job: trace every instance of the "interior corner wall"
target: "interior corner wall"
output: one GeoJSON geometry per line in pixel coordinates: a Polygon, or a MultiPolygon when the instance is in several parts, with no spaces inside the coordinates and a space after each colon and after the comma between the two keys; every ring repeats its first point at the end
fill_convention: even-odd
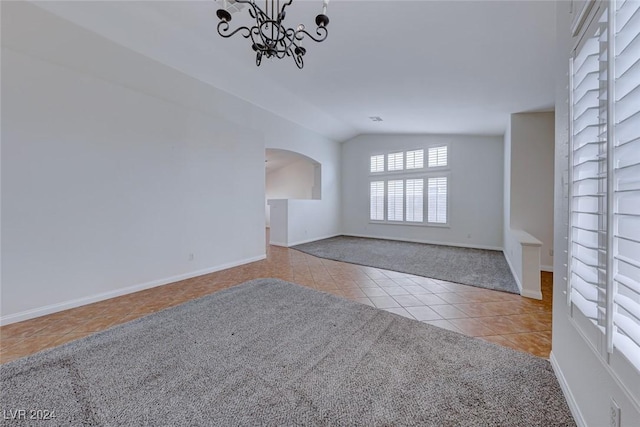
{"type": "Polygon", "coordinates": [[[307,160],[301,159],[274,170],[266,173],[265,190],[266,192],[266,226],[270,228],[270,208],[267,201],[271,199],[312,199],[315,176],[315,169],[314,164],[307,160]]]}
{"type": "Polygon", "coordinates": [[[555,184],[554,269],[553,330],[551,362],[579,426],[610,426],[610,400],[614,399],[621,409],[620,427],[638,427],[640,423],[640,402],[634,403],[628,392],[624,390],[604,361],[585,340],[571,319],[566,295],[568,270],[567,248],[569,204],[567,191],[569,135],[568,82],[569,58],[573,43],[570,36],[570,2],[558,1],[556,5],[557,26],[556,61],[556,108],[555,184]]]}
{"type": "MultiPolygon", "coordinates": [[[[9,323],[264,258],[265,146],[279,140],[288,146],[316,146],[328,141],[292,123],[59,18],[28,2],[2,2],[2,82],[1,236],[2,254],[0,322],[9,323]]],[[[339,179],[339,144],[329,141],[328,148],[308,149],[328,163],[329,178],[339,179]]],[[[339,228],[338,191],[322,223],[339,228]]]]}
{"type": "Polygon", "coordinates": [[[303,217],[292,215],[288,217],[288,227],[295,229],[301,229],[304,239],[289,235],[290,241],[312,241],[335,236],[342,233],[341,212],[340,206],[341,200],[341,144],[288,122],[275,128],[272,121],[262,121],[260,125],[265,131],[265,142],[266,148],[287,150],[301,154],[321,164],[321,198],[301,201],[295,205],[302,205],[307,208],[303,217]]]}
{"type": "Polygon", "coordinates": [[[266,190],[267,198],[272,199],[311,199],[314,182],[314,174],[315,170],[314,166],[310,161],[301,159],[266,174],[266,190]]]}
{"type": "Polygon", "coordinates": [[[523,278],[522,271],[522,261],[520,244],[511,231],[511,226],[510,222],[511,214],[511,159],[512,155],[511,146],[511,117],[509,117],[504,137],[504,162],[503,199],[503,251],[506,259],[512,271],[520,289],[522,289],[522,282],[523,278]]]}
{"type": "Polygon", "coordinates": [[[506,234],[510,227],[511,205],[511,178],[510,180],[511,172],[511,120],[509,117],[504,137],[504,167],[503,194],[503,210],[504,208],[503,215],[504,219],[503,224],[504,233],[503,234],[506,242],[506,234]]]}
{"type": "Polygon", "coordinates": [[[342,212],[343,232],[349,235],[402,240],[480,248],[501,249],[503,242],[503,149],[504,139],[500,136],[446,135],[362,135],[342,143],[342,212]],[[385,152],[423,148],[440,143],[449,143],[450,176],[449,227],[384,224],[369,222],[370,155],[385,152]]]}
{"type": "MultiPolygon", "coordinates": [[[[553,266],[553,227],[554,203],[553,199],[554,161],[554,112],[540,112],[538,113],[519,113],[511,115],[509,136],[505,136],[505,150],[509,152],[509,157],[505,156],[505,173],[508,173],[504,189],[509,188],[508,196],[505,196],[505,212],[510,215],[505,217],[505,228],[523,230],[542,242],[541,253],[541,267],[546,270],[551,270],[553,266]]],[[[504,240],[509,240],[506,232],[504,240]]]]}

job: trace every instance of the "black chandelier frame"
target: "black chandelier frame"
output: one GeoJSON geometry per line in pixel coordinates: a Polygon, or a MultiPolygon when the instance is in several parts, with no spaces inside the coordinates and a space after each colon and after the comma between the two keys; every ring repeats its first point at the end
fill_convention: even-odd
{"type": "Polygon", "coordinates": [[[316,16],[315,21],[316,25],[315,36],[307,31],[302,23],[295,28],[286,28],[283,23],[286,16],[286,8],[292,4],[294,0],[283,0],[282,5],[280,0],[265,0],[265,6],[264,10],[256,4],[256,0],[235,0],[235,3],[249,5],[249,15],[257,22],[252,26],[242,26],[232,31],[229,23],[232,19],[231,14],[225,9],[217,9],[217,16],[220,20],[217,26],[218,33],[225,38],[229,38],[239,33],[245,38],[251,39],[253,49],[256,53],[256,65],[260,67],[263,57],[283,59],[289,55],[293,58],[298,68],[302,69],[304,65],[303,57],[306,53],[306,49],[301,45],[305,36],[317,43],[327,39],[329,19],[326,13],[327,0],[325,0],[322,13],[316,16]]]}

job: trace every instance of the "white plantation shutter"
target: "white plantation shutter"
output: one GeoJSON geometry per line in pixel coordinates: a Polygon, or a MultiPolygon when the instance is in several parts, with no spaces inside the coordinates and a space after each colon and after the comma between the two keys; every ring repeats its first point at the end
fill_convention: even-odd
{"type": "Polygon", "coordinates": [[[411,222],[423,222],[424,208],[424,179],[408,179],[406,182],[406,221],[411,222]]]}
{"type": "Polygon", "coordinates": [[[595,3],[591,20],[581,34],[571,62],[570,97],[570,124],[569,177],[568,184],[570,213],[569,217],[568,276],[571,315],[582,334],[600,354],[602,360],[634,397],[640,401],[640,274],[640,0],[613,0],[595,3]]]}
{"type": "Polygon", "coordinates": [[[442,175],[448,175],[448,145],[439,145],[434,147],[370,155],[370,211],[369,215],[370,221],[396,222],[415,225],[420,224],[430,226],[445,225],[449,224],[448,213],[448,177],[442,175]]]}
{"type": "Polygon", "coordinates": [[[373,155],[375,156],[371,156],[370,168],[370,172],[374,173],[377,172],[384,172],[384,155],[373,155]]]}
{"type": "Polygon", "coordinates": [[[424,150],[421,149],[419,150],[406,151],[406,169],[420,169],[424,167],[424,150]]]}
{"type": "Polygon", "coordinates": [[[613,244],[612,250],[613,296],[612,303],[613,317],[612,344],[640,371],[640,1],[636,0],[616,1],[614,33],[614,95],[613,158],[611,176],[613,183],[612,207],[613,219],[613,244]]]}
{"type": "Polygon", "coordinates": [[[404,152],[400,152],[396,153],[392,153],[388,154],[387,159],[388,157],[388,171],[394,171],[403,170],[404,168],[404,152]]]}
{"type": "Polygon", "coordinates": [[[606,73],[607,69],[606,54],[606,19],[594,26],[595,33],[584,42],[572,59],[571,99],[572,107],[570,170],[571,189],[570,200],[570,298],[575,307],[596,324],[604,325],[606,318],[603,309],[606,305],[606,266],[607,260],[606,247],[607,243],[606,224],[606,194],[607,188],[606,173],[607,161],[606,157],[607,147],[606,139],[607,97],[606,73]]]}
{"type": "Polygon", "coordinates": [[[384,181],[375,181],[370,183],[370,220],[384,220],[384,181]]]}
{"type": "Polygon", "coordinates": [[[448,150],[447,146],[440,146],[438,147],[433,147],[428,149],[428,167],[442,167],[447,166],[448,162],[448,150]]]}
{"type": "Polygon", "coordinates": [[[438,223],[447,224],[447,177],[428,178],[428,217],[427,221],[430,223],[438,223]]]}
{"type": "Polygon", "coordinates": [[[403,206],[404,200],[404,180],[390,180],[387,184],[387,219],[390,221],[404,221],[404,210],[403,206]]]}

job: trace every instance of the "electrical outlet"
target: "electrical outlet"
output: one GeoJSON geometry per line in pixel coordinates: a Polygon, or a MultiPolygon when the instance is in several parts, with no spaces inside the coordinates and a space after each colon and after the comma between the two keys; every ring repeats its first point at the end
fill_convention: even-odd
{"type": "Polygon", "coordinates": [[[554,252],[553,249],[550,249],[549,252],[549,256],[554,256],[554,252]]]}
{"type": "Polygon", "coordinates": [[[620,427],[621,411],[620,407],[617,404],[613,398],[611,398],[610,401],[610,427],[620,427]]]}

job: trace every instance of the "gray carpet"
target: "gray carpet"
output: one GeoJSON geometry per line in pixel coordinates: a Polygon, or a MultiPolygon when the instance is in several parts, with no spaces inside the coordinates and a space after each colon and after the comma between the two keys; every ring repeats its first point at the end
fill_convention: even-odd
{"type": "MultiPolygon", "coordinates": [[[[166,426],[316,425],[525,426],[575,426],[548,361],[330,295],[274,279],[259,279],[177,306],[57,348],[46,351],[0,366],[1,389],[0,398],[2,410],[35,409],[55,411],[56,420],[41,425],[135,425],[166,426]]],[[[23,426],[36,423],[5,420],[2,424],[23,426]]]]}
{"type": "Polygon", "coordinates": [[[355,264],[378,268],[490,289],[519,294],[518,287],[502,252],[493,250],[476,249],[368,238],[338,236],[292,247],[292,248],[318,257],[355,264]]]}

